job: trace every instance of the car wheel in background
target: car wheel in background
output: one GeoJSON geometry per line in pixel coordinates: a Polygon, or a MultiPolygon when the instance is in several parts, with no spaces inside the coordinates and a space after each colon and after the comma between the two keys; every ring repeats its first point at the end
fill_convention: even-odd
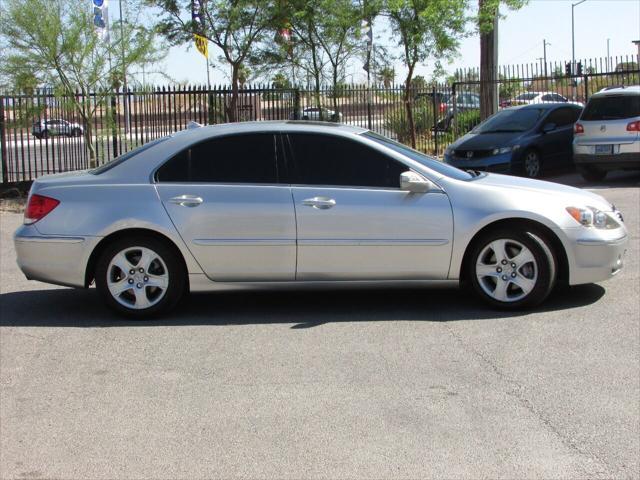
{"type": "Polygon", "coordinates": [[[539,153],[535,150],[529,150],[524,153],[523,158],[523,172],[526,177],[533,178],[539,178],[541,174],[542,170],[542,165],[539,153]]]}
{"type": "Polygon", "coordinates": [[[44,130],[40,135],[40,138],[45,139],[49,138],[50,134],[49,134],[48,130],[44,130]]]}
{"type": "Polygon", "coordinates": [[[606,171],[600,170],[594,167],[588,166],[580,166],[576,168],[584,179],[591,182],[602,181],[606,177],[607,173],[606,171]]]}
{"type": "Polygon", "coordinates": [[[504,309],[515,309],[536,306],[546,299],[555,284],[557,270],[551,249],[542,237],[535,236],[523,230],[517,231],[500,229],[486,233],[475,242],[469,255],[467,268],[468,278],[476,294],[484,301],[496,307],[504,309]]]}
{"type": "Polygon", "coordinates": [[[80,137],[82,134],[82,130],[78,128],[74,128],[72,131],[72,136],[76,137],[80,137]]]}
{"type": "Polygon", "coordinates": [[[115,241],[103,251],[96,266],[95,279],[97,289],[107,305],[118,313],[135,318],[143,318],[155,316],[168,311],[177,305],[185,291],[186,277],[184,266],[174,251],[163,242],[153,237],[141,236],[134,236],[115,241]]]}

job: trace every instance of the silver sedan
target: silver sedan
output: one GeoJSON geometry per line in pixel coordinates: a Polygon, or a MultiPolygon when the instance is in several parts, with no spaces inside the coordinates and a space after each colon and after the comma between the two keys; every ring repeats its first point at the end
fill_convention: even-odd
{"type": "Polygon", "coordinates": [[[122,314],[138,317],[156,315],[177,305],[184,293],[236,286],[364,285],[401,282],[426,283],[445,280],[463,283],[492,307],[523,308],[540,304],[558,284],[574,285],[606,280],[621,270],[628,236],[621,213],[602,197],[588,192],[551,183],[500,175],[458,170],[384,137],[360,128],[314,122],[261,122],[194,128],[154,141],[93,170],[40,177],[32,186],[23,224],[14,235],[19,267],[29,279],[82,288],[94,283],[106,304],[122,314]]]}

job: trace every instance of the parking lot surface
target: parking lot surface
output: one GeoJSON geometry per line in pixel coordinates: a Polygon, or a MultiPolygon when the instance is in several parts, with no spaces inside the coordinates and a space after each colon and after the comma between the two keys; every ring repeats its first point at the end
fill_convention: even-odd
{"type": "MultiPolygon", "coordinates": [[[[444,478],[638,478],[640,474],[640,282],[639,245],[640,175],[620,174],[593,189],[622,209],[631,236],[624,272],[607,282],[576,287],[556,293],[540,308],[526,312],[491,311],[456,288],[281,292],[224,292],[194,295],[186,305],[165,319],[145,323],[118,319],[102,306],[94,290],[75,290],[26,281],[17,268],[11,235],[22,219],[18,214],[0,213],[0,478],[444,478]]],[[[552,180],[585,186],[575,175],[565,175],[552,180]]]]}

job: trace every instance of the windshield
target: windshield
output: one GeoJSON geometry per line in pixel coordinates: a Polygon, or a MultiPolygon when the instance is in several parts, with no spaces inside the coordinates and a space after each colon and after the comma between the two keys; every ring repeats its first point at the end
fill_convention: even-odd
{"type": "Polygon", "coordinates": [[[464,171],[443,163],[435,159],[388,138],[373,132],[368,131],[362,134],[363,136],[395,151],[417,162],[442,175],[459,180],[469,180],[475,176],[464,171]]]}
{"type": "Polygon", "coordinates": [[[135,156],[153,146],[166,140],[171,137],[168,136],[157,139],[151,141],[143,145],[123,154],[104,164],[94,169],[89,171],[90,174],[99,175],[135,156]]]}
{"type": "Polygon", "coordinates": [[[487,133],[510,132],[524,132],[533,128],[544,114],[546,109],[520,108],[521,109],[503,110],[493,115],[473,129],[471,133],[477,133],[482,134],[487,133]]]}
{"type": "Polygon", "coordinates": [[[532,100],[539,94],[535,93],[524,93],[519,95],[515,98],[518,100],[532,100]]]}

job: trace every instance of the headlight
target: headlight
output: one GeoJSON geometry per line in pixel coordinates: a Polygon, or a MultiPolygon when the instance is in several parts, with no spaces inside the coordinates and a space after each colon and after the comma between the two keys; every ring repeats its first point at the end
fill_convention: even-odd
{"type": "Polygon", "coordinates": [[[608,214],[593,207],[580,208],[578,207],[567,207],[566,210],[577,222],[586,227],[592,227],[600,229],[615,229],[620,227],[620,224],[608,214]]]}
{"type": "Polygon", "coordinates": [[[511,146],[498,148],[493,149],[492,154],[492,155],[496,155],[508,153],[514,151],[515,151],[521,147],[518,145],[513,145],[515,146],[511,146]]]}

